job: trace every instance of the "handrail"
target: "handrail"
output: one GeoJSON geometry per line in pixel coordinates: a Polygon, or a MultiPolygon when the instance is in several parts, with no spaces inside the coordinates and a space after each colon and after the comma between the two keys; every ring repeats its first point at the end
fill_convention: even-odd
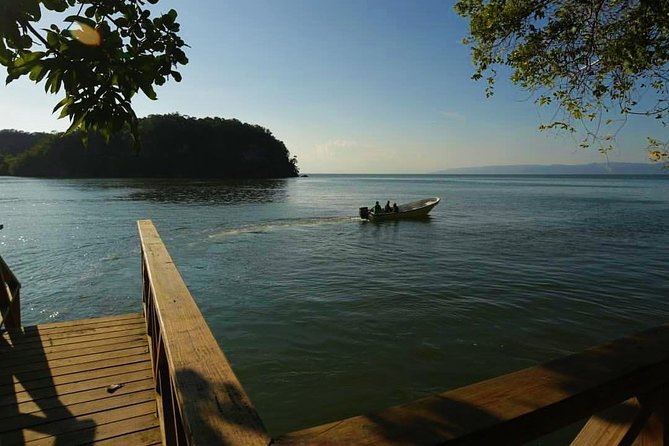
{"type": "Polygon", "coordinates": [[[143,298],[151,356],[156,384],[158,411],[165,445],[267,445],[270,440],[261,420],[216,341],[160,238],[151,220],[139,220],[138,224],[142,254],[143,298]]]}
{"type": "Polygon", "coordinates": [[[277,439],[272,446],[287,446],[321,444],[334,445],[355,445],[520,444],[536,439],[595,414],[573,444],[631,444],[637,436],[643,436],[645,444],[662,444],[663,429],[656,428],[665,420],[661,410],[667,401],[665,390],[669,381],[669,324],[547,363],[380,411],[376,413],[349,418],[287,434],[277,439]],[[630,442],[615,443],[592,441],[605,438],[625,439],[630,442]],[[612,406],[609,412],[597,413],[612,406]],[[610,431],[613,425],[618,432],[610,431]]]}
{"type": "Polygon", "coordinates": [[[8,329],[21,329],[20,295],[20,291],[21,285],[0,255],[0,330],[3,326],[8,329]]]}

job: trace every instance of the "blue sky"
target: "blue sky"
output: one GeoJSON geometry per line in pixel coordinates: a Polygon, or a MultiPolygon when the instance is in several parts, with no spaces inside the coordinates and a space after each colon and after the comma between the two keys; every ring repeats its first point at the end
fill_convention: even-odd
{"type": "MultiPolygon", "coordinates": [[[[538,132],[539,123],[550,120],[550,112],[535,105],[527,93],[500,77],[494,98],[485,99],[484,84],[470,80],[473,71],[468,48],[460,43],[467,31],[467,22],[452,11],[452,2],[412,0],[296,0],[192,1],[161,0],[156,8],[164,12],[172,8],[178,11],[184,39],[189,45],[189,64],[181,70],[185,80],[158,87],[158,102],[138,96],[134,103],[138,115],[175,112],[197,117],[214,116],[239,119],[269,128],[298,158],[303,173],[422,173],[446,168],[501,164],[573,164],[604,161],[594,149],[582,150],[575,139],[538,132]]],[[[35,131],[64,130],[68,124],[50,113],[58,99],[23,79],[0,88],[0,127],[35,131]]],[[[650,126],[641,120],[631,120],[619,136],[619,149],[610,155],[610,161],[645,162],[644,138],[650,126]]]]}

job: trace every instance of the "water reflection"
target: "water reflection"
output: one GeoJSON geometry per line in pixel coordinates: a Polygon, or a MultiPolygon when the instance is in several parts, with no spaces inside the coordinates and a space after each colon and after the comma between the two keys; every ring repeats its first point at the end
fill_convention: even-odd
{"type": "Polygon", "coordinates": [[[149,180],[135,181],[124,186],[136,189],[121,197],[120,200],[141,201],[147,201],[167,203],[218,204],[263,203],[286,201],[287,195],[288,179],[244,180],[149,180]]]}

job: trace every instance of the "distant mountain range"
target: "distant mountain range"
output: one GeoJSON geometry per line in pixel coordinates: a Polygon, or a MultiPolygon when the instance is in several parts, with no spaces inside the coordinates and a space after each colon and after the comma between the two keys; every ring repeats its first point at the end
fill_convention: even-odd
{"type": "Polygon", "coordinates": [[[595,163],[575,165],[561,165],[557,164],[549,165],[512,165],[490,166],[458,168],[437,171],[431,173],[436,174],[461,174],[484,175],[569,175],[662,175],[669,174],[669,169],[663,169],[662,164],[638,163],[628,163],[613,162],[609,163],[595,163]]]}

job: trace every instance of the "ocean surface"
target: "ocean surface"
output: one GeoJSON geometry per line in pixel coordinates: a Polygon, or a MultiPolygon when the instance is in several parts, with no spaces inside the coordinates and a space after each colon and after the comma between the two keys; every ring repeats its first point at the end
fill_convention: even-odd
{"type": "Polygon", "coordinates": [[[308,178],[237,182],[184,180],[0,178],[0,253],[22,283],[22,310],[24,325],[141,311],[140,254],[135,220],[152,218],[210,326],[271,433],[275,435],[404,402],[555,358],[669,321],[669,181],[668,177],[564,176],[439,176],[313,175],[308,178]],[[427,220],[368,223],[357,218],[358,207],[380,200],[400,203],[433,196],[443,199],[427,220]]]}

